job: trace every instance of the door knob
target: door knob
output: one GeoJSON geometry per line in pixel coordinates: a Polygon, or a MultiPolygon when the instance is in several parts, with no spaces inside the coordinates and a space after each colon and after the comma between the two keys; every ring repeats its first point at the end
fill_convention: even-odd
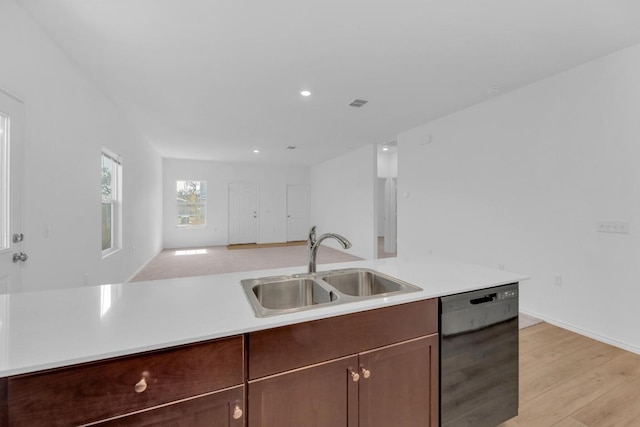
{"type": "Polygon", "coordinates": [[[23,241],[24,239],[24,235],[21,233],[15,233],[17,234],[13,234],[12,238],[12,242],[14,243],[18,243],[23,241]]]}
{"type": "Polygon", "coordinates": [[[233,416],[233,419],[237,420],[241,418],[243,414],[243,412],[239,405],[236,405],[233,411],[232,418],[233,416]]]}
{"type": "Polygon", "coordinates": [[[364,378],[367,379],[369,378],[371,374],[370,370],[366,369],[363,367],[361,367],[361,371],[364,378]]]}
{"type": "Polygon", "coordinates": [[[134,388],[136,393],[143,393],[147,388],[147,384],[146,379],[144,376],[135,386],[134,388]]]}
{"type": "Polygon", "coordinates": [[[13,263],[21,262],[25,262],[28,258],[27,254],[26,254],[22,252],[18,253],[14,253],[12,259],[13,263]]]}

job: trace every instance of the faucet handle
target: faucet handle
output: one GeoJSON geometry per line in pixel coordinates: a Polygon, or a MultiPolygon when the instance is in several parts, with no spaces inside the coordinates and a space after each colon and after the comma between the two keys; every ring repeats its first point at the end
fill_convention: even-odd
{"type": "Polygon", "coordinates": [[[311,227],[311,228],[308,235],[308,245],[309,247],[316,243],[316,227],[315,225],[311,227]]]}

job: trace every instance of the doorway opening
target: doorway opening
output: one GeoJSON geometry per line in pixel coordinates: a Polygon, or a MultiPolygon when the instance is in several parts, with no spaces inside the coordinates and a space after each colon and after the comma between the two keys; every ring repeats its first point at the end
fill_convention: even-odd
{"type": "Polygon", "coordinates": [[[378,243],[377,257],[382,258],[395,257],[397,254],[397,171],[398,153],[396,140],[378,146],[377,155],[377,196],[378,201],[377,206],[377,219],[378,243]]]}

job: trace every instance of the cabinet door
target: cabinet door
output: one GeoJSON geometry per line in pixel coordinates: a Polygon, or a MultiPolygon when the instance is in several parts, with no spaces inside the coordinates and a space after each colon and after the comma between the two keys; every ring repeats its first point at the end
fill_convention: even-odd
{"type": "Polygon", "coordinates": [[[267,377],[249,382],[248,389],[249,427],[358,427],[358,377],[352,377],[351,372],[357,372],[359,359],[355,355],[267,377]]]}
{"type": "Polygon", "coordinates": [[[232,389],[214,393],[208,395],[171,404],[96,424],[102,427],[127,427],[131,426],[142,427],[152,426],[157,427],[243,427],[245,418],[243,401],[244,385],[232,389]]]}
{"type": "Polygon", "coordinates": [[[438,420],[438,334],[424,337],[366,352],[360,354],[359,410],[360,416],[360,427],[419,427],[426,426],[437,427],[438,420]]]}

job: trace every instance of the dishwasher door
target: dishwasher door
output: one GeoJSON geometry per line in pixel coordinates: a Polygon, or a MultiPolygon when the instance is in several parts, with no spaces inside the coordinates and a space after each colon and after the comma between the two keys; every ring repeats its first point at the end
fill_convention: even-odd
{"type": "Polygon", "coordinates": [[[519,345],[518,338],[518,283],[454,295],[441,298],[440,418],[442,427],[494,427],[518,414],[518,404],[519,345]]]}

